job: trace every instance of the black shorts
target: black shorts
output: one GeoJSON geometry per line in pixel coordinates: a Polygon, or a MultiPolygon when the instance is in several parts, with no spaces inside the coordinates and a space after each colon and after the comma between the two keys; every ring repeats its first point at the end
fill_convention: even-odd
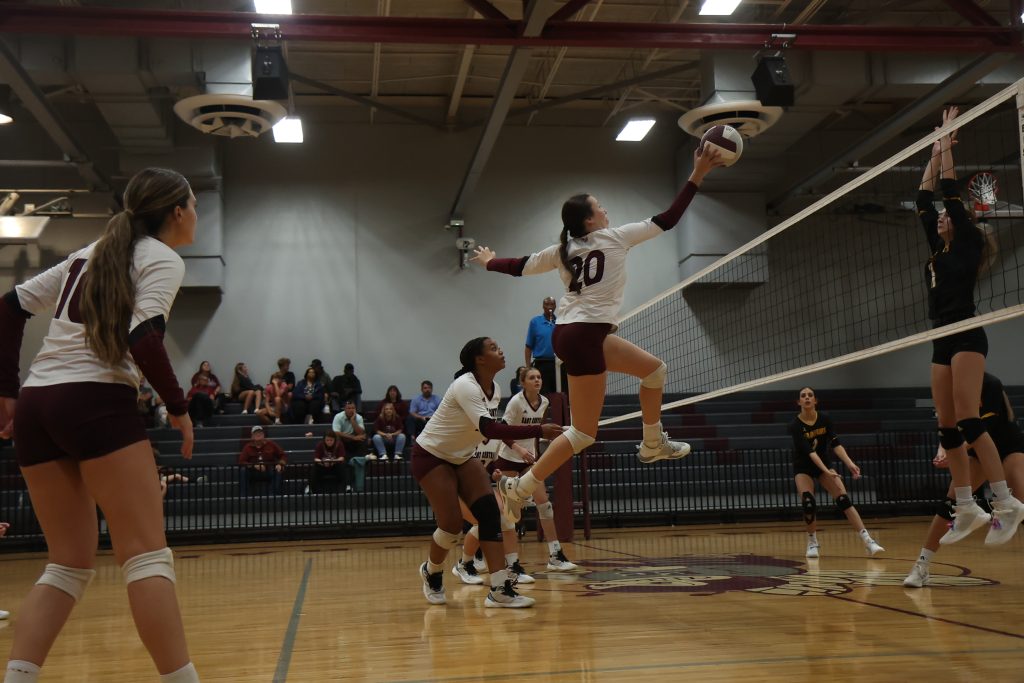
{"type": "MultiPolygon", "coordinates": [[[[793,458],[793,466],[794,476],[798,474],[804,474],[812,478],[812,480],[817,480],[824,472],[808,458],[793,458]]],[[[832,464],[827,461],[823,461],[827,468],[831,468],[832,464]]]]}
{"type": "MultiPolygon", "coordinates": [[[[1008,422],[993,426],[989,426],[989,433],[994,442],[1000,457],[1001,461],[1006,459],[1010,455],[1014,453],[1024,453],[1024,434],[1016,423],[1008,422]]],[[[973,449],[969,449],[967,454],[971,457],[976,457],[976,453],[973,449]]]]}
{"type": "Polygon", "coordinates": [[[961,352],[976,352],[986,356],[988,351],[988,341],[984,329],[979,327],[934,340],[932,342],[933,348],[932,363],[941,365],[950,366],[954,355],[961,352]]]}
{"type": "Polygon", "coordinates": [[[78,460],[91,459],[105,455],[148,438],[142,418],[137,409],[137,390],[129,385],[97,382],[77,382],[38,387],[22,388],[18,399],[15,420],[15,453],[19,466],[26,467],[68,457],[78,460]]]}
{"type": "Polygon", "coordinates": [[[565,372],[571,376],[594,375],[605,373],[607,369],[603,349],[604,340],[611,333],[613,326],[608,323],[577,322],[556,325],[552,337],[552,344],[557,357],[562,359],[565,372]]]}

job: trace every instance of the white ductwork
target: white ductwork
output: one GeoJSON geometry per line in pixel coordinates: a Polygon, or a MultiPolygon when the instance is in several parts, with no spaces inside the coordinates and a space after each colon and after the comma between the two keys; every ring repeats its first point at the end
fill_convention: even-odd
{"type": "Polygon", "coordinates": [[[763,105],[757,98],[750,77],[755,65],[749,52],[717,52],[706,54],[701,63],[701,79],[702,103],[684,114],[678,119],[678,124],[684,131],[698,138],[712,126],[721,124],[733,126],[746,138],[756,137],[775,124],[784,112],[781,107],[763,105]]]}

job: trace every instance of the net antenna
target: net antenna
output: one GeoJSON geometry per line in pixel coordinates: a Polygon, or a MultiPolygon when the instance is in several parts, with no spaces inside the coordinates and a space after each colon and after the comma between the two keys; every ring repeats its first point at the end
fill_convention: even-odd
{"type": "MultiPolygon", "coordinates": [[[[669,367],[665,393],[685,396],[663,405],[664,411],[851,363],[1024,314],[1024,208],[1024,82],[1023,78],[952,121],[866,170],[804,209],[619,318],[619,334],[666,361],[669,367]],[[914,201],[934,141],[958,131],[955,159],[958,169],[981,169],[969,183],[959,186],[965,200],[981,206],[994,237],[999,241],[998,264],[978,279],[976,317],[934,328],[928,319],[924,267],[929,252],[914,201]],[[1019,145],[1020,153],[1006,154],[1019,145]]],[[[638,390],[638,380],[626,375],[612,375],[608,383],[608,394],[632,394],[638,390]]],[[[602,419],[602,426],[640,417],[639,411],[602,419]]]]}

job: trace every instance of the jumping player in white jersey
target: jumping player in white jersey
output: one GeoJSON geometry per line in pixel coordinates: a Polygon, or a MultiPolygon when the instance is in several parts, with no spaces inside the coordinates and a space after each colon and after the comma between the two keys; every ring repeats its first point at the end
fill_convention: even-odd
{"type": "Polygon", "coordinates": [[[184,395],[175,376],[163,344],[166,319],[184,275],[184,262],[172,249],[193,243],[196,224],[195,198],[185,178],[173,171],[150,168],[132,177],[123,196],[125,209],[110,220],[102,237],[56,266],[23,283],[0,299],[0,435],[15,434],[16,455],[47,543],[49,563],[20,608],[4,683],[33,683],[65,621],[91,581],[98,536],[95,508],[98,503],[109,526],[114,554],[122,570],[136,627],[164,683],[192,683],[200,681],[189,655],[174,586],[173,556],[165,540],[162,498],[158,478],[153,476],[152,449],[136,406],[141,373],[165,401],[172,425],[182,432],[182,455],[192,457],[193,431],[184,395]],[[18,362],[25,321],[33,315],[53,313],[48,333],[19,394],[18,362]]]}
{"type": "Polygon", "coordinates": [[[595,442],[606,389],[606,375],[609,370],[641,378],[640,401],[643,420],[643,440],[637,455],[643,463],[686,457],[690,450],[688,443],[669,441],[661,426],[661,404],[667,367],[663,361],[614,334],[624,294],[626,257],[630,249],[675,227],[708,171],[723,164],[717,149],[698,147],[694,154],[694,167],[689,180],[668,210],[648,220],[610,229],[607,212],[593,195],[577,194],[563,204],[560,243],[528,257],[498,259],[490,248],[480,246],[472,259],[489,270],[516,276],[540,274],[557,269],[567,291],[559,306],[560,313],[552,339],[556,356],[562,359],[568,376],[572,424],[562,437],[555,440],[530,470],[520,477],[503,477],[498,486],[506,518],[519,520],[523,502],[565,461],[595,442]]]}
{"type": "MultiPolygon", "coordinates": [[[[503,561],[501,514],[491,490],[490,479],[481,461],[473,456],[478,444],[487,439],[555,438],[562,433],[562,428],[554,424],[509,426],[497,419],[500,391],[493,377],[506,366],[503,354],[493,339],[480,337],[467,342],[460,354],[461,369],[413,447],[411,462],[412,473],[430,502],[437,524],[430,546],[428,559],[420,567],[424,595],[430,604],[444,604],[446,600],[443,584],[443,564],[449,551],[456,547],[462,527],[460,500],[467,501],[469,509],[479,525],[479,536],[489,567],[500,567],[503,561]]],[[[485,600],[485,607],[531,607],[535,600],[515,592],[516,576],[505,569],[490,574],[490,591],[485,600]]]]}

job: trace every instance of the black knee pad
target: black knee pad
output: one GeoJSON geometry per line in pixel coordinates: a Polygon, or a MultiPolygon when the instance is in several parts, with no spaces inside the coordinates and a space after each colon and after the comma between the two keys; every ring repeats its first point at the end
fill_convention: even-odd
{"type": "Polygon", "coordinates": [[[964,442],[964,436],[958,428],[954,427],[948,428],[939,428],[940,444],[944,449],[949,450],[960,447],[964,442]]]}
{"type": "Polygon", "coordinates": [[[951,522],[953,519],[954,507],[956,503],[955,499],[947,497],[936,504],[935,514],[940,517],[951,522]]]}
{"type": "Polygon", "coordinates": [[[472,528],[473,524],[467,520],[463,520],[463,524],[462,533],[467,535],[472,528]]]}
{"type": "Polygon", "coordinates": [[[803,511],[803,519],[806,524],[811,524],[816,519],[816,501],[814,495],[809,492],[803,492],[802,497],[801,504],[803,511]]]}
{"type": "Polygon", "coordinates": [[[983,435],[987,431],[982,418],[968,418],[957,422],[957,427],[968,444],[972,444],[983,435]]]}
{"type": "Polygon", "coordinates": [[[486,542],[499,542],[503,540],[501,529],[501,515],[495,497],[491,495],[485,495],[470,505],[470,510],[478,521],[479,533],[479,540],[486,542]]]}
{"type": "Polygon", "coordinates": [[[844,511],[854,506],[852,502],[847,494],[842,494],[835,499],[835,503],[837,507],[840,511],[844,511]]]}

